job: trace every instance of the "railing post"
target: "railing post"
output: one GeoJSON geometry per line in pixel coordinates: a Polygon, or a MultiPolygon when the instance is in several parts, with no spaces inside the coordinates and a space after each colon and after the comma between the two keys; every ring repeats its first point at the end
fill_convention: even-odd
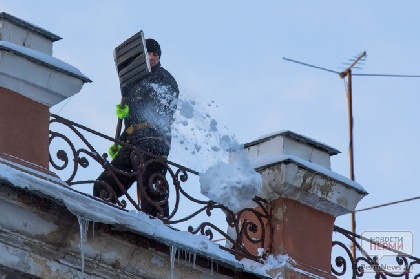
{"type": "MultiPolygon", "coordinates": [[[[361,186],[350,180],[331,171],[330,162],[330,156],[338,154],[338,151],[326,145],[300,135],[287,131],[263,138],[245,145],[248,156],[253,162],[258,172],[263,176],[263,188],[261,198],[268,200],[271,205],[272,214],[271,221],[267,226],[271,231],[271,240],[266,240],[266,249],[279,265],[272,267],[266,272],[273,278],[313,278],[317,276],[324,278],[335,278],[331,273],[331,256],[332,236],[334,221],[337,216],[351,212],[357,204],[367,193],[361,186]]],[[[245,243],[246,246],[252,247],[252,243],[245,243]]],[[[270,261],[271,266],[274,261],[270,261]]]]}

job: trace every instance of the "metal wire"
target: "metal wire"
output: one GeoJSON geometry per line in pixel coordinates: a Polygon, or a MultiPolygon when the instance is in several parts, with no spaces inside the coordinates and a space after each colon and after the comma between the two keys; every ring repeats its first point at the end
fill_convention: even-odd
{"type": "Polygon", "coordinates": [[[283,61],[284,60],[295,63],[303,65],[314,68],[322,70],[329,72],[336,73],[334,74],[339,74],[339,72],[335,71],[325,68],[320,67],[313,65],[301,62],[287,58],[283,57],[283,61]]]}
{"type": "Polygon", "coordinates": [[[355,210],[355,212],[366,211],[378,208],[384,207],[401,203],[411,201],[418,199],[420,199],[420,196],[416,196],[418,197],[415,197],[407,199],[391,202],[382,204],[375,206],[370,207],[357,210],[355,210]]]}

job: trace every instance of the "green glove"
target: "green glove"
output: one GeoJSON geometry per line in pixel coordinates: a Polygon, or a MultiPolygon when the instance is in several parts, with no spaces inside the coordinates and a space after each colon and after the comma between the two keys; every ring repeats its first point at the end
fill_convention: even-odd
{"type": "Polygon", "coordinates": [[[108,153],[111,157],[113,159],[116,157],[119,151],[122,147],[121,145],[118,145],[117,150],[114,149],[114,145],[115,147],[114,143],[113,145],[111,145],[108,151],[108,153]]]}
{"type": "Polygon", "coordinates": [[[129,106],[127,105],[125,105],[124,109],[123,107],[122,109],[120,104],[117,104],[116,107],[116,113],[119,119],[123,119],[127,117],[129,113],[129,106]]]}

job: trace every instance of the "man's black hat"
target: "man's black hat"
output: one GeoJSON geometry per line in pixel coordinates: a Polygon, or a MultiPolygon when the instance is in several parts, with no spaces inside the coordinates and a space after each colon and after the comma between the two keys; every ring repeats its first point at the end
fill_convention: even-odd
{"type": "Polygon", "coordinates": [[[159,44],[156,40],[152,39],[146,39],[146,44],[147,52],[154,52],[158,54],[160,58],[161,54],[161,49],[159,44]]]}

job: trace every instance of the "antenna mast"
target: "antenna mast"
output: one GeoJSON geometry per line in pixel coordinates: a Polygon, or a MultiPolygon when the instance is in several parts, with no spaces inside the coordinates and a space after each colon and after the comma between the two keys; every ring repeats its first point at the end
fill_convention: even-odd
{"type": "MultiPolygon", "coordinates": [[[[339,74],[339,78],[345,78],[347,75],[347,90],[348,108],[349,130],[349,148],[350,170],[350,179],[354,181],[355,180],[354,171],[354,165],[353,132],[353,125],[352,102],[352,68],[361,60],[366,56],[366,51],[362,52],[353,62],[349,67],[339,74]]],[[[356,231],[356,224],[355,211],[352,211],[351,216],[351,222],[352,232],[355,233],[356,231]]],[[[352,242],[352,255],[354,259],[356,256],[356,247],[352,242]]]]}
{"type": "MultiPolygon", "coordinates": [[[[353,126],[352,103],[352,76],[386,77],[409,78],[420,78],[420,75],[406,75],[384,74],[352,74],[352,68],[359,68],[355,65],[363,60],[367,53],[364,51],[354,59],[350,66],[340,73],[336,71],[321,67],[309,64],[283,57],[284,60],[295,63],[314,68],[321,70],[338,74],[340,78],[344,78],[347,76],[348,80],[346,89],[348,98],[349,129],[349,133],[350,141],[349,145],[350,167],[350,176],[351,180],[355,181],[354,172],[354,166],[353,143],[353,126]]],[[[352,232],[355,233],[356,228],[355,211],[351,212],[352,232]]],[[[356,247],[352,242],[352,256],[356,259],[356,247]]]]}

